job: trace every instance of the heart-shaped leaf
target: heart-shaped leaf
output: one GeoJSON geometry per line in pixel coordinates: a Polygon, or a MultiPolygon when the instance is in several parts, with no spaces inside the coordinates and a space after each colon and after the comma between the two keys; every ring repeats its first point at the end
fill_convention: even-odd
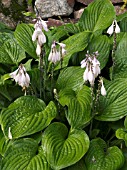
{"type": "Polygon", "coordinates": [[[124,162],[124,157],[122,151],[116,146],[112,146],[114,147],[107,148],[105,141],[99,138],[95,139],[94,138],[91,142],[89,150],[85,157],[86,165],[88,170],[117,170],[121,168],[123,166],[124,162]]]}
{"type": "Polygon", "coordinates": [[[46,107],[44,102],[43,101],[32,96],[24,96],[17,99],[11,104],[10,104],[8,108],[3,110],[1,114],[1,126],[4,133],[7,138],[8,136],[9,130],[9,126],[13,138],[20,138],[18,137],[29,135],[39,131],[42,130],[49,125],[51,121],[55,118],[57,113],[55,105],[52,101],[49,103],[47,107],[46,107]]]}
{"type": "Polygon", "coordinates": [[[95,118],[102,121],[115,121],[120,119],[127,115],[127,103],[126,105],[127,97],[127,87],[126,89],[127,83],[127,78],[120,78],[115,80],[110,82],[110,81],[105,84],[106,92],[107,90],[107,95],[105,96],[100,96],[100,99],[98,104],[97,115],[95,118]]]}
{"type": "Polygon", "coordinates": [[[35,140],[26,138],[27,139],[22,139],[14,141],[9,147],[5,154],[3,159],[2,161],[2,165],[1,170],[35,170],[51,170],[50,166],[49,166],[45,157],[43,153],[44,152],[39,152],[36,156],[36,154],[38,150],[38,145],[36,141],[35,140]]]}
{"type": "Polygon", "coordinates": [[[31,26],[27,24],[21,23],[23,24],[19,24],[16,29],[14,34],[17,40],[20,45],[28,54],[34,58],[37,58],[36,51],[36,42],[35,44],[32,40],[32,35],[34,31],[34,28],[31,26]]]}
{"type": "Polygon", "coordinates": [[[98,30],[103,30],[107,28],[112,22],[115,17],[115,11],[114,7],[110,1],[110,0],[96,0],[88,6],[84,11],[79,21],[79,23],[83,29],[83,30],[92,31],[94,32],[98,30]]]}
{"type": "Polygon", "coordinates": [[[7,64],[17,64],[18,66],[18,63],[26,57],[25,54],[25,52],[19,45],[16,41],[15,39],[8,39],[2,46],[0,49],[0,63],[7,64]]]}
{"type": "Polygon", "coordinates": [[[91,119],[91,92],[88,86],[83,86],[81,90],[74,91],[71,89],[67,88],[63,90],[60,91],[59,96],[59,101],[63,106],[67,105],[68,106],[68,110],[66,114],[67,119],[69,123],[70,124],[72,129],[79,128],[83,128],[85,124],[87,124],[91,119]]]}
{"type": "Polygon", "coordinates": [[[75,90],[80,89],[82,86],[84,82],[83,77],[83,75],[84,69],[83,69],[80,67],[72,66],[74,67],[68,67],[62,70],[60,74],[59,75],[57,82],[57,86],[58,90],[64,89],[65,88],[69,88],[75,90]]]}
{"type": "Polygon", "coordinates": [[[68,134],[68,130],[66,126],[64,124],[60,123],[54,123],[50,125],[49,125],[47,129],[45,131],[42,140],[42,146],[48,162],[51,166],[53,169],[58,170],[69,166],[79,161],[84,155],[87,151],[89,147],[89,139],[87,135],[84,131],[80,130],[74,130],[68,134]]]}

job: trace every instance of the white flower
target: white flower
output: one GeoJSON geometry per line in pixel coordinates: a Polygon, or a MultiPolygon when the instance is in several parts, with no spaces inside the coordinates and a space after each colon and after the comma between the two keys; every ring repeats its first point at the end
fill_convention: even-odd
{"type": "Polygon", "coordinates": [[[60,47],[62,49],[60,49],[62,53],[62,57],[66,54],[66,50],[65,49],[66,45],[64,43],[60,43],[56,42],[60,47]]]}
{"type": "Polygon", "coordinates": [[[85,68],[87,63],[86,59],[82,60],[80,64],[81,64],[81,68],[85,68]]]}
{"type": "Polygon", "coordinates": [[[54,41],[51,47],[51,49],[48,59],[48,61],[50,61],[55,64],[56,64],[56,62],[60,61],[61,57],[60,56],[60,51],[57,50],[56,46],[56,42],[54,41]]]}
{"type": "Polygon", "coordinates": [[[95,77],[91,69],[88,73],[88,79],[92,87],[94,85],[95,77]]]}
{"type": "Polygon", "coordinates": [[[114,20],[111,26],[108,28],[107,33],[110,35],[114,34],[113,33],[114,25],[115,27],[115,33],[120,33],[120,27],[118,25],[116,20],[114,20]]]}
{"type": "Polygon", "coordinates": [[[88,80],[88,67],[86,67],[86,69],[83,75],[84,82],[88,80]]]}
{"type": "Polygon", "coordinates": [[[38,17],[37,21],[34,26],[35,30],[32,36],[32,41],[38,40],[37,41],[37,43],[36,54],[39,55],[41,54],[41,48],[44,43],[46,43],[46,37],[42,31],[43,28],[45,31],[49,31],[48,30],[46,22],[39,17],[38,17]]]}
{"type": "Polygon", "coordinates": [[[37,43],[36,54],[39,55],[41,54],[41,45],[40,47],[39,43],[37,43]]]}
{"type": "Polygon", "coordinates": [[[101,95],[105,96],[106,94],[106,90],[103,83],[103,80],[101,80],[101,95]]]}
{"type": "Polygon", "coordinates": [[[9,126],[8,133],[8,138],[11,139],[12,139],[12,137],[11,128],[9,126]]]}
{"type": "Polygon", "coordinates": [[[18,85],[24,88],[29,86],[30,80],[30,78],[27,72],[26,71],[25,67],[21,64],[18,69],[11,73],[10,72],[10,77],[14,79],[17,84],[18,82],[18,85]]]}
{"type": "Polygon", "coordinates": [[[83,60],[82,60],[80,64],[81,64],[81,68],[85,68],[86,66],[86,69],[83,75],[84,82],[85,81],[89,80],[87,81],[89,81],[91,86],[95,85],[94,84],[95,78],[99,75],[101,70],[100,69],[100,63],[97,59],[98,52],[94,52],[93,54],[89,54],[87,51],[86,58],[83,60]]]}

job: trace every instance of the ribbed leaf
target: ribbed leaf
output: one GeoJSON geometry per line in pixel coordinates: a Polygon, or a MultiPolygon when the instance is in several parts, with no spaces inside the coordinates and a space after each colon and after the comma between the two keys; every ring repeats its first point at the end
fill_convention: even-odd
{"type": "Polygon", "coordinates": [[[85,164],[85,162],[82,158],[80,161],[75,164],[64,169],[62,170],[87,170],[85,164]]]}
{"type": "Polygon", "coordinates": [[[15,39],[10,39],[6,41],[0,49],[0,63],[7,64],[18,64],[20,61],[26,57],[25,54],[25,52],[19,45],[16,41],[15,39]]]}
{"type": "Polygon", "coordinates": [[[84,82],[83,79],[83,75],[84,69],[80,68],[82,67],[78,67],[74,66],[76,67],[68,67],[62,70],[60,74],[59,75],[57,82],[57,87],[59,90],[62,89],[67,88],[65,87],[70,88],[72,88],[70,89],[76,90],[81,88],[84,82]]]}
{"type": "Polygon", "coordinates": [[[32,35],[34,31],[34,28],[31,26],[27,24],[21,23],[23,24],[19,24],[16,29],[15,32],[15,34],[14,34],[17,40],[20,45],[28,54],[34,58],[37,58],[36,51],[36,42],[35,44],[32,40],[32,35]]]}
{"type": "Polygon", "coordinates": [[[127,13],[125,13],[126,15],[126,17],[121,20],[123,21],[120,21],[119,27],[120,25],[121,32],[127,32],[127,13]]]}
{"type": "Polygon", "coordinates": [[[105,87],[107,91],[107,95],[104,97],[105,96],[100,96],[100,99],[98,105],[97,114],[96,119],[103,121],[115,121],[120,119],[127,115],[127,87],[126,89],[127,83],[127,79],[120,78],[110,82],[108,82],[105,87]]]}
{"type": "Polygon", "coordinates": [[[127,59],[126,61],[127,51],[126,52],[127,44],[126,42],[127,38],[127,34],[126,32],[120,41],[117,47],[117,49],[115,55],[115,74],[119,73],[120,72],[124,72],[124,71],[127,67],[127,59]]]}
{"type": "Polygon", "coordinates": [[[49,125],[47,129],[45,131],[42,140],[42,146],[46,156],[48,162],[54,170],[59,170],[65,167],[67,167],[75,163],[80,160],[87,151],[89,147],[89,139],[87,135],[84,131],[80,130],[75,130],[71,132],[68,135],[68,130],[66,126],[64,124],[60,123],[54,123],[50,125],[49,125]]]}
{"type": "Polygon", "coordinates": [[[8,138],[8,133],[9,127],[10,127],[13,138],[17,138],[23,136],[29,135],[39,131],[43,129],[50,124],[51,120],[55,118],[57,113],[55,105],[52,101],[49,103],[47,107],[45,105],[43,101],[32,96],[23,96],[14,101],[14,103],[10,104],[10,106],[6,109],[2,111],[1,116],[1,126],[4,133],[8,138]]]}
{"type": "Polygon", "coordinates": [[[85,159],[87,168],[89,170],[117,170],[121,168],[123,166],[124,162],[124,157],[121,150],[117,147],[115,146],[108,148],[107,147],[105,141],[101,140],[103,139],[98,138],[91,141],[90,147],[85,159]]]}
{"type": "MultiPolygon", "coordinates": [[[[66,48],[67,54],[64,56],[63,61],[63,67],[67,66],[69,60],[71,56],[75,53],[83,50],[87,47],[88,43],[88,40],[90,33],[83,31],[85,32],[81,32],[71,36],[64,41],[62,42],[66,44],[66,48]]],[[[59,64],[58,69],[60,66],[59,64]]]]}
{"type": "Polygon", "coordinates": [[[88,6],[84,11],[79,21],[80,24],[83,29],[83,30],[87,30],[95,32],[95,31],[99,30],[103,30],[107,28],[112,22],[115,17],[115,10],[110,0],[96,0],[88,6]]]}
{"type": "Polygon", "coordinates": [[[79,128],[81,128],[87,123],[91,120],[91,93],[90,89],[86,86],[83,86],[81,90],[77,91],[76,92],[72,90],[67,88],[63,90],[60,91],[59,96],[59,101],[63,106],[67,105],[68,106],[68,110],[66,114],[67,119],[69,123],[70,124],[72,129],[79,128]]]}
{"type": "Polygon", "coordinates": [[[98,51],[99,55],[97,59],[100,61],[100,65],[101,69],[104,68],[104,67],[106,64],[108,60],[110,51],[110,43],[109,38],[105,35],[101,35],[93,38],[88,46],[89,53],[93,54],[91,53],[98,51]]]}
{"type": "Polygon", "coordinates": [[[51,169],[48,164],[46,160],[46,159],[42,153],[40,153],[36,155],[36,153],[38,149],[38,145],[36,141],[32,139],[19,139],[21,140],[17,140],[12,143],[6,152],[2,161],[2,166],[1,170],[51,170],[51,169]]]}
{"type": "Polygon", "coordinates": [[[4,156],[4,154],[8,146],[9,142],[10,141],[7,141],[1,129],[0,130],[0,155],[4,156]]]}
{"type": "Polygon", "coordinates": [[[2,34],[0,31],[0,46],[2,46],[8,39],[12,39],[13,38],[13,34],[11,33],[7,33],[3,32],[2,34]]]}

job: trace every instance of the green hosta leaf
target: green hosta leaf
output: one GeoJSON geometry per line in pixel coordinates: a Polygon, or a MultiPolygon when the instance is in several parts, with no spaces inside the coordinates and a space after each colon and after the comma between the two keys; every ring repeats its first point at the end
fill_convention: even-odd
{"type": "Polygon", "coordinates": [[[85,162],[82,158],[80,161],[75,164],[64,169],[62,170],[87,170],[85,164],[85,162]]]}
{"type": "Polygon", "coordinates": [[[127,131],[123,130],[125,129],[119,128],[116,132],[116,136],[118,139],[122,139],[126,142],[125,143],[127,147],[127,131]]]}
{"type": "Polygon", "coordinates": [[[85,159],[87,168],[89,170],[117,170],[121,168],[123,166],[124,162],[124,157],[122,152],[119,148],[115,146],[108,148],[107,147],[105,141],[101,140],[103,139],[98,138],[91,141],[90,147],[85,159]]]}
{"type": "Polygon", "coordinates": [[[4,155],[4,154],[8,146],[9,142],[10,141],[7,141],[0,127],[0,153],[3,157],[4,155]]]}
{"type": "Polygon", "coordinates": [[[85,30],[92,31],[94,32],[99,30],[103,30],[107,28],[112,22],[115,17],[115,11],[114,7],[111,2],[110,0],[96,0],[88,6],[84,11],[79,21],[80,24],[84,31],[85,30]]]}
{"type": "Polygon", "coordinates": [[[99,35],[101,36],[94,37],[91,41],[88,47],[89,53],[92,53],[98,51],[99,55],[97,59],[100,61],[100,65],[102,69],[106,64],[108,60],[110,51],[110,43],[109,38],[105,35],[99,35]]]}
{"type": "Polygon", "coordinates": [[[11,130],[11,131],[13,138],[17,138],[23,136],[29,135],[39,131],[42,130],[49,125],[52,120],[53,119],[55,118],[57,113],[55,105],[52,101],[49,103],[47,107],[46,107],[44,102],[43,101],[32,96],[23,96],[14,101],[8,108],[3,110],[1,114],[1,126],[3,131],[7,138],[8,136],[8,131],[10,126],[11,130]]]}
{"type": "MultiPolygon", "coordinates": [[[[82,51],[87,47],[88,43],[88,39],[90,35],[90,33],[83,31],[85,32],[81,32],[71,36],[64,41],[62,42],[66,44],[66,48],[67,54],[64,56],[63,61],[63,67],[67,66],[69,60],[72,55],[77,52],[82,51]]],[[[60,64],[59,67],[57,68],[60,68],[60,64]]]]}
{"type": "Polygon", "coordinates": [[[102,121],[115,121],[120,119],[127,115],[127,87],[127,78],[123,79],[122,77],[120,80],[120,78],[110,82],[108,82],[105,87],[106,88],[107,94],[104,98],[104,96],[100,96],[100,99],[98,105],[98,110],[97,108],[98,113],[96,114],[98,114],[95,118],[102,121]]]}
{"type": "Polygon", "coordinates": [[[25,52],[19,45],[16,41],[15,39],[8,39],[3,45],[0,49],[0,63],[7,64],[17,64],[18,66],[18,63],[26,57],[25,54],[25,52]]]}
{"type": "Polygon", "coordinates": [[[17,40],[20,45],[28,54],[34,58],[37,58],[36,51],[36,42],[35,44],[32,40],[32,35],[34,31],[34,28],[31,26],[27,24],[21,23],[23,24],[19,24],[16,29],[15,32],[15,34],[14,34],[17,40]]]}
{"type": "Polygon", "coordinates": [[[119,27],[120,25],[121,32],[127,32],[127,14],[126,12],[126,17],[121,21],[120,22],[119,27]]]}
{"type": "Polygon", "coordinates": [[[126,61],[127,51],[126,52],[127,44],[126,42],[127,38],[127,34],[126,32],[120,41],[117,47],[117,49],[115,55],[115,74],[116,74],[120,72],[122,72],[122,73],[126,70],[127,66],[127,59],[126,61]]]}
{"type": "Polygon", "coordinates": [[[84,82],[83,77],[84,68],[83,70],[81,67],[77,67],[75,66],[73,67],[68,67],[62,70],[58,78],[57,82],[57,86],[58,90],[66,88],[70,88],[74,90],[80,89],[82,86],[84,82]]]}
{"type": "Polygon", "coordinates": [[[26,138],[27,139],[22,139],[14,141],[10,146],[6,152],[2,161],[2,166],[1,170],[51,170],[51,169],[48,164],[44,155],[42,152],[37,154],[36,156],[36,154],[38,150],[38,145],[36,141],[35,140],[26,138]]]}
{"type": "Polygon", "coordinates": [[[66,114],[67,119],[69,123],[70,124],[72,129],[77,128],[81,128],[87,123],[91,120],[91,93],[90,89],[86,86],[83,86],[81,90],[77,91],[76,92],[72,90],[67,88],[63,90],[60,91],[59,96],[59,101],[63,106],[67,105],[68,106],[68,110],[66,114]]]}
{"type": "Polygon", "coordinates": [[[69,24],[65,24],[63,25],[58,27],[51,32],[55,33],[51,36],[53,36],[53,39],[58,40],[64,36],[68,36],[71,32],[71,34],[75,34],[80,32],[80,29],[77,23],[76,24],[68,23],[69,24]]]}
{"type": "Polygon", "coordinates": [[[51,166],[53,169],[58,170],[63,169],[61,168],[67,167],[79,161],[87,151],[89,147],[89,139],[87,135],[84,131],[80,130],[74,130],[68,134],[68,130],[66,126],[64,124],[60,123],[54,123],[50,125],[49,125],[47,129],[45,131],[42,140],[42,146],[48,162],[51,166]]]}
{"type": "Polygon", "coordinates": [[[0,31],[0,46],[1,46],[9,39],[15,38],[14,37],[12,33],[7,33],[3,32],[2,34],[0,31]]]}

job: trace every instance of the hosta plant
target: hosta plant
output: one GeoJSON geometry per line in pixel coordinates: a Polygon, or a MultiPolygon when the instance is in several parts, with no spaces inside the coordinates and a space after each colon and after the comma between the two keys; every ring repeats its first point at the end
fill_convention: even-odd
{"type": "Polygon", "coordinates": [[[127,166],[127,76],[127,26],[126,28],[127,17],[126,13],[116,16],[115,9],[110,0],[94,0],[84,11],[79,21],[75,24],[70,23],[56,28],[48,28],[46,22],[40,18],[39,12],[36,15],[35,24],[27,23],[18,24],[14,31],[8,29],[0,29],[0,126],[0,170],[7,170],[79,170],[125,170],[127,166]]]}

